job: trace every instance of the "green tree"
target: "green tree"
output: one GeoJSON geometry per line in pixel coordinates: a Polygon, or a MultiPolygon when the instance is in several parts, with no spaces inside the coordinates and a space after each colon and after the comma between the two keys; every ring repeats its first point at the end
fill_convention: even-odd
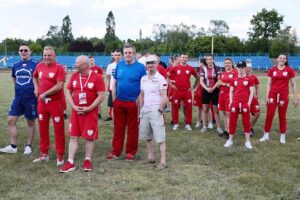
{"type": "Polygon", "coordinates": [[[264,7],[261,11],[256,13],[256,15],[253,15],[253,17],[250,22],[251,23],[250,32],[248,32],[250,38],[254,40],[260,39],[263,38],[267,39],[274,38],[276,37],[281,28],[281,23],[282,25],[284,16],[280,15],[277,11],[278,10],[273,9],[269,11],[266,9],[264,7]]]}
{"type": "Polygon", "coordinates": [[[30,44],[30,48],[33,54],[34,53],[41,53],[43,51],[43,47],[38,43],[34,42],[30,44]]]}
{"type": "Polygon", "coordinates": [[[63,18],[61,29],[60,32],[61,38],[62,36],[62,41],[65,43],[69,43],[74,40],[73,34],[72,33],[72,29],[71,24],[72,26],[71,20],[69,16],[70,15],[68,15],[63,18]]]}
{"type": "Polygon", "coordinates": [[[208,32],[212,34],[213,35],[217,35],[217,36],[221,35],[225,35],[229,33],[229,27],[227,23],[223,20],[210,20],[210,26],[208,32]]]}
{"type": "Polygon", "coordinates": [[[116,27],[114,16],[112,12],[113,11],[109,11],[108,15],[106,19],[106,33],[104,37],[105,41],[111,41],[115,39],[116,38],[115,33],[115,25],[116,27]]]}

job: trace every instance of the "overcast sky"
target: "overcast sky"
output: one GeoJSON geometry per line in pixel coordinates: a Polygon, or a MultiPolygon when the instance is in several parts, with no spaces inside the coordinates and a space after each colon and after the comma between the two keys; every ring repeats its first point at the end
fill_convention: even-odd
{"type": "Polygon", "coordinates": [[[120,39],[125,40],[129,38],[134,39],[138,38],[140,28],[144,37],[152,36],[152,31],[153,25],[157,23],[172,24],[178,24],[183,22],[184,24],[207,28],[211,19],[221,19],[226,21],[229,25],[231,34],[243,38],[247,38],[251,17],[263,8],[271,9],[275,8],[280,14],[284,15],[284,21],[285,25],[290,25],[297,30],[298,38],[300,34],[300,23],[299,19],[300,5],[300,1],[294,0],[223,0],[129,0],[26,0],[0,0],[0,17],[1,21],[0,38],[1,41],[7,37],[11,38],[34,39],[46,34],[50,25],[56,25],[61,26],[63,18],[67,15],[71,17],[73,35],[77,37],[81,36],[102,38],[105,33],[105,20],[110,9],[115,16],[116,26],[116,34],[120,39]]]}

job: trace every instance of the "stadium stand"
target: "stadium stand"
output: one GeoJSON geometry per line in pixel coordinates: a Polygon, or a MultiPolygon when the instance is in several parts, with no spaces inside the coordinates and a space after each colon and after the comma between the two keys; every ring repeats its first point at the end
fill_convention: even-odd
{"type": "Polygon", "coordinates": [[[288,58],[289,64],[293,69],[298,70],[300,71],[300,56],[289,56],[288,58]]]}

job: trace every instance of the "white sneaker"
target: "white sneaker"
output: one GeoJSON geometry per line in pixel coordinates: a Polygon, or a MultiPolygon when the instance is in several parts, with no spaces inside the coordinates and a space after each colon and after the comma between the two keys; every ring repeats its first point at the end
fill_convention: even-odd
{"type": "Polygon", "coordinates": [[[217,128],[217,133],[220,135],[224,133],[223,129],[221,128],[217,128]]]}
{"type": "Polygon", "coordinates": [[[192,131],[192,129],[190,125],[188,123],[186,126],[185,124],[185,129],[189,131],[192,131]]]}
{"type": "Polygon", "coordinates": [[[208,122],[208,127],[206,128],[210,129],[213,129],[213,123],[212,122],[208,122]]]}
{"type": "Polygon", "coordinates": [[[250,141],[246,141],[245,143],[245,147],[248,149],[252,149],[252,146],[250,141]]]}
{"type": "Polygon", "coordinates": [[[49,156],[45,154],[41,154],[38,158],[33,160],[33,163],[41,163],[47,161],[49,161],[49,156]]]}
{"type": "Polygon", "coordinates": [[[233,145],[233,141],[229,139],[228,139],[224,145],[225,148],[231,147],[233,145]]]}
{"type": "Polygon", "coordinates": [[[285,138],[285,134],[281,134],[280,137],[280,142],[281,144],[285,144],[286,142],[285,138]]]}
{"type": "Polygon", "coordinates": [[[198,128],[202,125],[201,124],[198,120],[194,127],[197,128],[198,128]]]}
{"type": "Polygon", "coordinates": [[[63,159],[61,160],[57,158],[57,162],[56,166],[62,166],[64,164],[64,160],[63,159]]]}
{"type": "Polygon", "coordinates": [[[24,151],[24,155],[30,155],[32,152],[32,148],[29,146],[25,146],[24,151]]]}
{"type": "Polygon", "coordinates": [[[178,124],[174,124],[173,129],[173,130],[177,130],[179,127],[179,125],[178,124]]]}
{"type": "Polygon", "coordinates": [[[9,145],[5,147],[0,149],[0,152],[5,153],[13,154],[17,153],[17,148],[18,147],[14,148],[10,145],[9,145]]]}
{"type": "Polygon", "coordinates": [[[262,142],[269,141],[269,134],[267,134],[265,133],[261,139],[258,141],[262,142]]]}
{"type": "Polygon", "coordinates": [[[205,127],[204,127],[199,131],[202,133],[203,133],[207,132],[207,128],[205,127]]]}

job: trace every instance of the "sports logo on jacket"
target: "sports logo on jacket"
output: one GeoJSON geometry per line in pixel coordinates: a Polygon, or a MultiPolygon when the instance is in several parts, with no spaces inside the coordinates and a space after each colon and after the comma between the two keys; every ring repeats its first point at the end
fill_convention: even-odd
{"type": "Polygon", "coordinates": [[[234,86],[237,86],[237,81],[234,81],[234,86]]]}
{"type": "Polygon", "coordinates": [[[92,89],[94,87],[94,83],[91,82],[90,81],[87,85],[89,89],[92,89]]]}
{"type": "Polygon", "coordinates": [[[179,70],[177,70],[177,74],[180,75],[181,71],[179,70]]]}
{"type": "Polygon", "coordinates": [[[273,76],[276,76],[277,74],[277,72],[275,70],[273,73],[273,76]]]}
{"type": "Polygon", "coordinates": [[[186,70],[186,74],[189,74],[191,72],[188,70],[186,70]]]}
{"type": "Polygon", "coordinates": [[[283,74],[283,76],[287,76],[288,74],[288,72],[284,71],[283,74]]]}
{"type": "Polygon", "coordinates": [[[54,117],[54,121],[57,123],[61,122],[60,121],[60,117],[54,117]]]}
{"type": "Polygon", "coordinates": [[[76,87],[77,85],[77,81],[75,80],[74,79],[72,83],[73,87],[76,87]]]}
{"type": "Polygon", "coordinates": [[[243,81],[243,83],[246,87],[248,85],[248,81],[243,81]]]}
{"type": "Polygon", "coordinates": [[[54,77],[54,73],[52,72],[50,72],[49,75],[50,78],[53,78],[54,77]]]}
{"type": "Polygon", "coordinates": [[[233,76],[233,74],[229,74],[229,78],[232,78],[233,76]]]}
{"type": "Polygon", "coordinates": [[[42,78],[43,72],[40,71],[38,74],[38,77],[41,78],[42,78]]]}

